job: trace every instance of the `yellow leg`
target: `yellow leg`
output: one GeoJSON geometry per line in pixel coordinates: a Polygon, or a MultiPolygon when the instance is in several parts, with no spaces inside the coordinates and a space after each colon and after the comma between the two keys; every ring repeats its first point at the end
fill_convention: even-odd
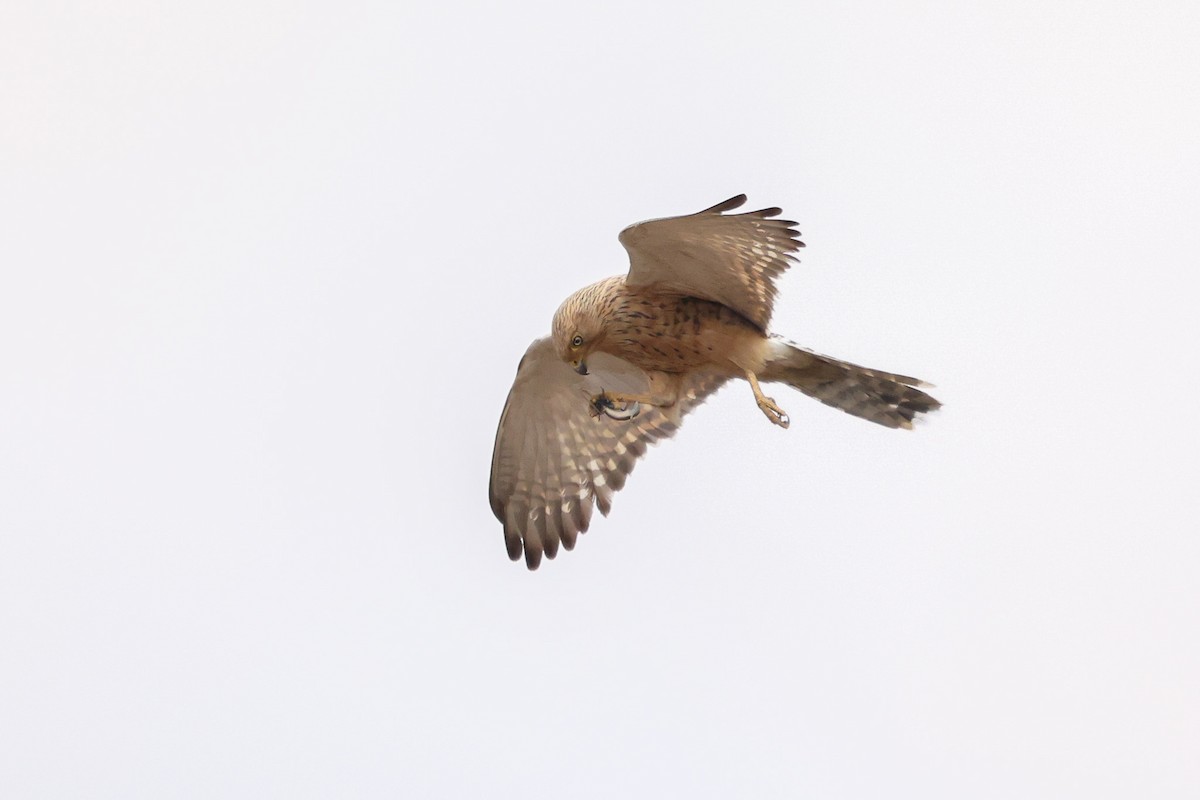
{"type": "Polygon", "coordinates": [[[785,429],[790,426],[790,419],[786,412],[777,405],[773,398],[767,397],[762,391],[755,372],[747,370],[745,375],[753,390],[758,407],[771,422],[785,429]]]}

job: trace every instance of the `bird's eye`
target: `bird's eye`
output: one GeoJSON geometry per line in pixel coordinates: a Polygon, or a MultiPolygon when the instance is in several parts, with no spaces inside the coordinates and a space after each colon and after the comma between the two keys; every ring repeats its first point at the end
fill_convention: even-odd
{"type": "Polygon", "coordinates": [[[579,335],[575,335],[571,342],[573,347],[580,347],[583,343],[583,338],[579,335]]]}

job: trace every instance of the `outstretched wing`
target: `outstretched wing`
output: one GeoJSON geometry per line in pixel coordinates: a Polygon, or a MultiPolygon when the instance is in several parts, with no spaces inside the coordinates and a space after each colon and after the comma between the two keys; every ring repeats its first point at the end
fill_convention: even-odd
{"type": "Polygon", "coordinates": [[[670,410],[643,406],[637,416],[623,421],[601,414],[595,417],[589,399],[605,390],[618,393],[644,393],[648,387],[645,373],[621,359],[597,352],[588,359],[589,375],[580,376],[557,356],[550,338],[536,339],[523,357],[499,423],[492,464],[489,492],[492,510],[503,525],[509,557],[517,561],[523,552],[528,569],[537,569],[543,554],[552,559],[560,545],[573,550],[578,534],[588,530],[594,503],[607,516],[614,493],[620,489],[649,444],[672,436],[685,416],[726,380],[719,376],[695,374],[684,378],[679,400],[670,410]]]}
{"type": "Polygon", "coordinates": [[[781,208],[771,208],[731,215],[721,213],[742,206],[746,200],[744,193],[696,214],[645,221],[624,229],[618,237],[630,256],[630,268],[626,281],[629,286],[654,286],[662,290],[717,302],[734,309],[765,331],[771,315],[776,289],[774,280],[796,260],[791,254],[803,246],[793,221],[770,219],[781,213],[781,208]]]}

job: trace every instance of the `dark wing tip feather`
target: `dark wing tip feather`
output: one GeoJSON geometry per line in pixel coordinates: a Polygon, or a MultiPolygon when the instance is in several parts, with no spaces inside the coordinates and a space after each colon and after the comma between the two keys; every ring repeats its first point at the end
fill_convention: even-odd
{"type": "Polygon", "coordinates": [[[506,529],[505,534],[506,550],[511,561],[516,561],[521,558],[523,550],[522,542],[519,534],[513,535],[506,529]]]}
{"type": "Polygon", "coordinates": [[[525,562],[528,570],[533,571],[539,567],[542,557],[542,544],[540,539],[534,536],[527,535],[524,550],[525,562]]]}
{"type": "Polygon", "coordinates": [[[701,214],[714,213],[720,213],[741,207],[747,200],[747,195],[743,194],[739,194],[700,212],[701,214]]]}
{"type": "Polygon", "coordinates": [[[516,509],[516,504],[511,503],[506,511],[503,530],[507,552],[510,559],[515,561],[521,558],[523,550],[523,544],[518,515],[516,509]]]}
{"type": "Polygon", "coordinates": [[[605,486],[593,486],[593,495],[596,506],[603,516],[607,517],[611,511],[612,497],[612,492],[606,484],[605,486]]]}
{"type": "Polygon", "coordinates": [[[559,548],[560,541],[557,535],[552,531],[548,530],[543,542],[544,550],[544,554],[546,558],[552,560],[557,556],[559,548]]]}
{"type": "Polygon", "coordinates": [[[778,207],[770,207],[746,213],[763,217],[775,217],[782,213],[782,208],[778,207]]]}

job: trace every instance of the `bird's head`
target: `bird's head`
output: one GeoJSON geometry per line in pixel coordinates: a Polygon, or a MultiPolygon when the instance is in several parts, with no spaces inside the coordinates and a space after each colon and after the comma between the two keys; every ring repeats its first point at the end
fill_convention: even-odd
{"type": "Polygon", "coordinates": [[[588,302],[583,290],[566,299],[555,313],[552,325],[552,336],[556,350],[560,358],[582,375],[588,374],[587,357],[594,351],[604,338],[604,325],[595,311],[594,304],[588,302]]]}

